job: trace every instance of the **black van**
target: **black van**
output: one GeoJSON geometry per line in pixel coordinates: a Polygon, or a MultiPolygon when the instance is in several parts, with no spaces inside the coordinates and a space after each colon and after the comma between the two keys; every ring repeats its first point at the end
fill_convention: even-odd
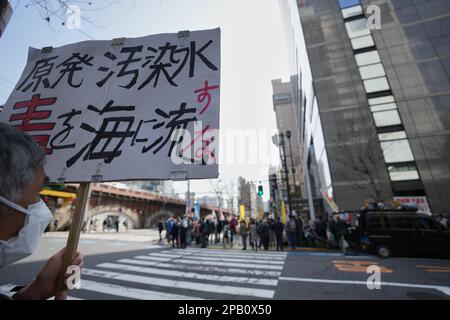
{"type": "Polygon", "coordinates": [[[358,231],[361,245],[370,252],[374,253],[383,258],[387,258],[393,255],[400,256],[442,256],[450,259],[450,230],[428,215],[415,212],[391,211],[364,211],[359,214],[358,220],[359,224],[358,231]]]}

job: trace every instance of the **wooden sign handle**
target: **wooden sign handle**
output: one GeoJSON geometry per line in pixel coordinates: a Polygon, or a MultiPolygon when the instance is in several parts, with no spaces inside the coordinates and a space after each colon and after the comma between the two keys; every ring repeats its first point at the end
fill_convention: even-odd
{"type": "Polygon", "coordinates": [[[72,222],[64,254],[63,265],[60,276],[59,277],[55,299],[65,299],[66,297],[67,288],[64,282],[64,275],[68,267],[74,259],[77,252],[80,234],[83,222],[85,210],[88,205],[88,202],[90,185],[89,181],[81,184],[79,186],[76,205],[73,213],[72,222]]]}

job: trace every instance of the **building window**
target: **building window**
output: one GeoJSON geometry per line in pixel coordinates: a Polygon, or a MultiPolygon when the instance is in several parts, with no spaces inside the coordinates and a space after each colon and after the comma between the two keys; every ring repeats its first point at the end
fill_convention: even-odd
{"type": "Polygon", "coordinates": [[[341,9],[342,9],[358,5],[360,4],[360,1],[358,0],[339,0],[339,5],[341,9]]]}
{"type": "Polygon", "coordinates": [[[355,6],[343,9],[341,11],[344,19],[346,19],[363,14],[363,10],[361,6],[362,5],[359,5],[355,6]]]}
{"type": "Polygon", "coordinates": [[[382,62],[381,61],[379,54],[377,50],[375,50],[373,51],[366,52],[364,53],[356,54],[355,56],[357,63],[358,66],[362,66],[374,64],[382,62]]]}
{"type": "Polygon", "coordinates": [[[402,140],[382,141],[381,143],[381,147],[383,151],[384,158],[386,163],[392,163],[407,162],[414,161],[414,157],[408,139],[403,139],[402,140]]]}
{"type": "Polygon", "coordinates": [[[380,141],[389,141],[396,140],[405,139],[407,138],[406,133],[405,131],[398,131],[394,132],[382,133],[378,135],[380,141]]]}
{"type": "Polygon", "coordinates": [[[359,69],[362,79],[368,79],[382,77],[386,75],[385,72],[383,65],[380,63],[377,64],[360,67],[359,69]]]}
{"type": "Polygon", "coordinates": [[[363,36],[370,35],[370,31],[367,26],[367,20],[364,18],[356,20],[353,21],[347,22],[345,24],[347,31],[348,34],[350,38],[351,39],[363,36]]]}
{"type": "Polygon", "coordinates": [[[377,78],[368,80],[364,80],[364,83],[365,89],[367,93],[371,93],[388,90],[390,89],[390,87],[386,77],[379,77],[381,78],[377,78]]]}
{"type": "Polygon", "coordinates": [[[393,96],[391,95],[387,96],[385,96],[374,98],[368,99],[369,105],[374,106],[374,105],[390,103],[395,101],[393,96]]]}
{"type": "Polygon", "coordinates": [[[383,127],[396,125],[400,125],[401,123],[400,117],[398,111],[396,110],[390,110],[388,111],[374,112],[373,115],[375,122],[376,126],[379,127],[383,127]]]}
{"type": "Polygon", "coordinates": [[[353,50],[356,50],[370,47],[375,46],[374,40],[373,39],[371,35],[367,35],[367,36],[360,37],[352,39],[351,38],[351,42],[353,50]]]}
{"type": "Polygon", "coordinates": [[[389,176],[390,174],[391,181],[402,181],[415,180],[419,179],[419,175],[415,166],[411,164],[394,164],[396,165],[392,165],[388,166],[389,176]]]}
{"type": "Polygon", "coordinates": [[[372,106],[370,107],[372,112],[377,112],[382,111],[393,110],[397,109],[397,107],[396,103],[390,103],[388,104],[384,104],[372,106]]]}

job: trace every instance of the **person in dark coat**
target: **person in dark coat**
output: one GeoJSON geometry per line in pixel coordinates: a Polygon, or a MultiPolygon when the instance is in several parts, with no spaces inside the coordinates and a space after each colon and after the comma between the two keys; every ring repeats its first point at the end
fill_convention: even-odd
{"type": "Polygon", "coordinates": [[[276,250],[279,251],[283,251],[283,234],[284,226],[280,218],[277,218],[276,222],[274,224],[274,229],[276,240],[276,250]]]}
{"type": "Polygon", "coordinates": [[[265,219],[261,222],[260,229],[261,242],[264,248],[264,250],[268,250],[269,242],[270,228],[268,223],[266,219],[265,219]]]}

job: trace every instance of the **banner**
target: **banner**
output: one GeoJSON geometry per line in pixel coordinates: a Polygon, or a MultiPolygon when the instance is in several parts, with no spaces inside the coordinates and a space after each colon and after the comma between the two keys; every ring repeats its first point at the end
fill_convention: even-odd
{"type": "Polygon", "coordinates": [[[287,223],[287,218],[286,209],[284,201],[282,201],[281,204],[281,213],[282,223],[285,224],[287,223]]]}
{"type": "Polygon", "coordinates": [[[245,207],[244,205],[240,205],[240,219],[243,220],[245,219],[245,207]]]}
{"type": "Polygon", "coordinates": [[[429,214],[431,214],[431,210],[428,204],[427,197],[423,196],[424,197],[416,197],[410,196],[412,197],[393,197],[394,201],[398,201],[399,203],[404,205],[415,206],[418,208],[418,212],[429,214]]]}
{"type": "Polygon", "coordinates": [[[209,30],[155,35],[137,38],[126,38],[109,41],[85,41],[56,48],[30,49],[26,66],[16,86],[0,114],[0,122],[9,123],[27,133],[37,142],[47,155],[45,171],[53,183],[149,179],[218,178],[218,141],[220,94],[220,29],[209,30]]]}
{"type": "Polygon", "coordinates": [[[328,192],[321,190],[323,197],[326,201],[329,206],[332,210],[334,212],[339,212],[338,206],[337,205],[334,201],[333,198],[328,195],[328,192]]]}

